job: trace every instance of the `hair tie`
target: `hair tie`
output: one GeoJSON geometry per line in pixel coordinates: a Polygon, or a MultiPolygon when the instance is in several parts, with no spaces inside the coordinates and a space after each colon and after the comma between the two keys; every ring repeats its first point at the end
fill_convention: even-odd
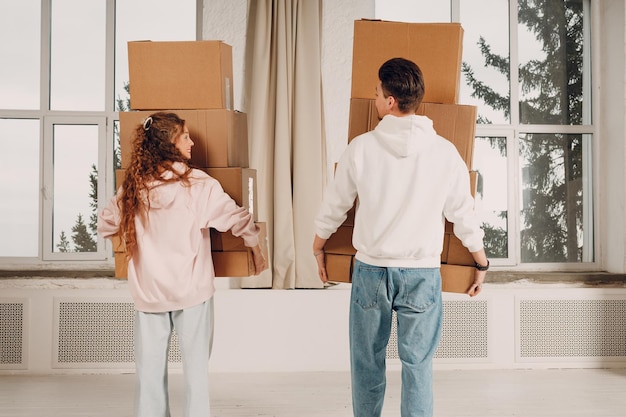
{"type": "Polygon", "coordinates": [[[143,127],[145,131],[149,130],[153,121],[152,117],[148,116],[143,122],[143,127]]]}

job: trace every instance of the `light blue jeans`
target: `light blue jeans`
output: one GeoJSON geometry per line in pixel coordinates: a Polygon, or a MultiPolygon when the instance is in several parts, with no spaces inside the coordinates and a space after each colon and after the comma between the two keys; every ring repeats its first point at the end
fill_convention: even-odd
{"type": "Polygon", "coordinates": [[[398,322],[398,351],[402,366],[401,417],[433,417],[432,359],[439,343],[442,325],[442,309],[441,278],[439,268],[411,268],[379,267],[366,264],[357,260],[353,271],[350,310],[350,345],[353,409],[354,417],[380,417],[386,388],[386,351],[392,324],[392,310],[396,310],[398,322]]]}
{"type": "Polygon", "coordinates": [[[171,417],[168,390],[168,355],[172,332],[175,328],[178,337],[183,366],[184,382],[183,416],[188,417],[210,417],[209,383],[208,364],[212,346],[214,313],[213,297],[203,303],[187,309],[160,313],[135,312],[134,334],[136,377],[135,417],[171,417]]]}

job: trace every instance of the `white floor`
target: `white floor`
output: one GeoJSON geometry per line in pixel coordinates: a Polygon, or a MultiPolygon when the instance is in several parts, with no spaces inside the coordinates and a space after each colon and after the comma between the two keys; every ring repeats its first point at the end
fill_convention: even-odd
{"type": "MultiPolygon", "coordinates": [[[[564,370],[480,370],[462,371],[440,370],[435,372],[435,416],[441,417],[626,417],[626,369],[568,369],[564,370]]],[[[245,417],[261,416],[284,417],[351,417],[349,373],[226,373],[212,374],[212,417],[245,417]]],[[[0,417],[132,417],[134,374],[119,375],[0,375],[0,417]]],[[[389,372],[387,394],[383,417],[399,417],[399,372],[389,372]]],[[[181,374],[175,373],[170,376],[172,417],[181,417],[181,374]]]]}

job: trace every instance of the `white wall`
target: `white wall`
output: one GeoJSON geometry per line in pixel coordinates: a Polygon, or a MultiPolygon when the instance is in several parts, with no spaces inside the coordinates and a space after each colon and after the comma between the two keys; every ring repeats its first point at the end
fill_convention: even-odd
{"type": "Polygon", "coordinates": [[[597,197],[600,203],[599,217],[600,231],[603,237],[600,242],[602,247],[601,258],[604,269],[610,272],[622,273],[626,271],[626,222],[625,185],[626,171],[626,140],[625,136],[626,100],[625,32],[624,27],[626,9],[623,0],[605,0],[596,2],[600,18],[593,22],[602,28],[600,37],[595,45],[600,57],[593,68],[600,79],[600,90],[594,92],[594,105],[599,106],[599,119],[595,121],[598,127],[598,138],[601,142],[599,155],[594,161],[600,167],[598,180],[596,182],[599,186],[597,197]]]}

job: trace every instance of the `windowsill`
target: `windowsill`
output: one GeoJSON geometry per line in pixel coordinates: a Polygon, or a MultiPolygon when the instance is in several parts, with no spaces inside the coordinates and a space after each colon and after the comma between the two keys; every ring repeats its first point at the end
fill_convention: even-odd
{"type": "Polygon", "coordinates": [[[626,274],[619,274],[604,272],[527,272],[503,271],[491,271],[487,273],[486,282],[490,284],[515,284],[519,283],[540,284],[558,284],[573,285],[589,287],[626,287],[626,274]]]}
{"type": "MultiPolygon", "coordinates": [[[[501,271],[490,271],[487,275],[486,284],[491,285],[509,285],[532,286],[548,284],[553,285],[557,284],[567,286],[601,288],[626,288],[626,274],[618,274],[603,272],[523,272],[501,271]]],[[[53,285],[70,286],[100,286],[109,287],[126,286],[127,280],[114,278],[114,270],[0,270],[0,288],[8,286],[15,287],[21,284],[28,286],[36,283],[53,283],[53,285]]]]}
{"type": "Polygon", "coordinates": [[[77,269],[61,269],[57,270],[49,269],[44,269],[40,270],[0,270],[0,279],[9,278],[79,278],[83,279],[96,278],[114,278],[114,269],[108,269],[81,270],[77,269]]]}

